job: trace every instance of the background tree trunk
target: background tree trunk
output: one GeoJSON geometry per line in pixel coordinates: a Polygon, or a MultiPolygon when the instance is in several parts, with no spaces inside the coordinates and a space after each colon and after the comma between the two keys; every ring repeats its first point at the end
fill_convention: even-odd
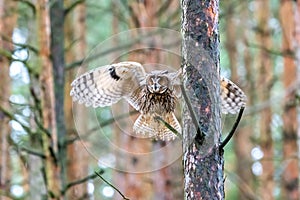
{"type": "MultiPolygon", "coordinates": [[[[253,80],[254,79],[252,56],[249,49],[245,43],[249,37],[250,27],[248,23],[245,23],[249,17],[248,5],[243,3],[240,15],[241,20],[239,21],[235,19],[238,18],[236,11],[238,9],[235,5],[238,1],[232,1],[225,4],[226,35],[225,45],[229,58],[229,63],[231,74],[231,80],[239,85],[244,85],[240,84],[242,79],[238,74],[238,70],[244,63],[246,74],[245,80],[246,86],[242,89],[247,95],[247,107],[251,107],[253,104],[253,97],[254,93],[253,80]],[[239,56],[244,59],[239,60],[239,56]],[[243,48],[243,52],[239,50],[243,48]],[[243,30],[242,32],[238,30],[243,30]]],[[[234,150],[236,157],[236,176],[230,171],[227,172],[232,179],[231,181],[235,183],[238,188],[238,199],[249,200],[257,199],[258,198],[253,189],[254,177],[250,167],[245,166],[251,166],[253,162],[251,156],[251,150],[253,149],[253,145],[251,139],[253,131],[252,123],[254,119],[253,116],[243,116],[244,121],[251,122],[249,123],[243,123],[237,130],[234,136],[234,150]]],[[[226,117],[225,124],[229,117],[226,117]]],[[[232,124],[232,120],[230,120],[230,124],[232,124]]]]}
{"type": "Polygon", "coordinates": [[[297,49],[299,52],[299,29],[296,32],[296,25],[299,28],[299,11],[296,6],[296,2],[289,0],[281,0],[281,3],[279,13],[282,29],[283,30],[282,49],[285,54],[284,61],[284,67],[283,80],[284,88],[286,92],[284,100],[283,116],[283,150],[284,170],[282,176],[282,199],[295,200],[300,198],[299,187],[299,162],[297,156],[299,156],[299,151],[297,143],[299,125],[297,121],[296,93],[297,85],[296,83],[298,79],[297,74],[297,61],[299,64],[299,56],[297,59],[297,49]]]}
{"type": "Polygon", "coordinates": [[[43,148],[45,156],[46,156],[44,165],[45,183],[47,190],[47,194],[43,195],[50,197],[50,199],[58,197],[60,194],[60,188],[61,184],[59,176],[59,171],[56,154],[57,150],[57,138],[55,106],[55,100],[53,74],[52,64],[50,60],[50,23],[49,4],[48,0],[42,0],[34,2],[36,6],[37,28],[38,34],[39,58],[39,64],[41,67],[40,79],[41,89],[41,107],[42,109],[43,127],[47,130],[42,133],[43,143],[43,148]]]}
{"type": "MultiPolygon", "coordinates": [[[[270,19],[270,15],[269,0],[259,0],[255,2],[258,9],[257,16],[257,29],[256,33],[257,41],[258,45],[263,46],[265,49],[261,49],[258,52],[258,58],[256,63],[258,72],[257,82],[258,94],[259,102],[266,102],[270,100],[270,96],[273,83],[273,64],[271,60],[270,54],[265,50],[266,49],[271,49],[271,32],[269,28],[268,22],[270,19]]],[[[274,157],[273,140],[271,131],[272,113],[270,106],[266,106],[260,113],[260,139],[259,143],[263,154],[263,158],[261,161],[263,171],[260,180],[259,194],[260,194],[262,199],[266,199],[270,200],[274,199],[274,163],[273,161],[274,157]]]]}
{"type": "Polygon", "coordinates": [[[221,134],[220,94],[219,63],[219,44],[218,25],[219,1],[215,0],[199,0],[195,1],[189,0],[182,0],[182,19],[183,47],[182,51],[183,57],[184,85],[186,92],[189,97],[195,113],[198,118],[196,122],[191,120],[190,111],[184,102],[183,119],[183,143],[184,155],[183,160],[184,164],[185,188],[185,195],[187,199],[224,199],[223,164],[224,166],[223,152],[219,150],[221,134]],[[200,134],[195,125],[200,127],[200,129],[204,135],[200,134]]]}
{"type": "MultiPolygon", "coordinates": [[[[64,110],[65,78],[65,62],[64,57],[65,53],[64,38],[64,15],[65,17],[64,2],[62,1],[55,1],[49,5],[51,5],[50,10],[51,26],[50,24],[51,32],[51,43],[50,47],[51,53],[51,58],[53,65],[55,104],[55,115],[57,135],[57,155],[59,170],[59,176],[61,184],[60,187],[65,189],[66,183],[66,168],[67,156],[66,131],[66,127],[64,110]]],[[[63,190],[62,198],[66,198],[63,196],[65,195],[63,190]]]]}
{"type": "MultiPolygon", "coordinates": [[[[69,13],[66,19],[65,34],[66,60],[67,63],[71,63],[85,58],[86,54],[86,3],[82,3],[74,9],[74,13],[69,13]]],[[[81,179],[88,176],[88,166],[89,156],[87,151],[82,144],[79,137],[78,139],[67,145],[67,156],[68,160],[67,165],[67,178],[68,182],[73,182],[81,179]]],[[[78,137],[76,130],[79,129],[81,134],[87,132],[87,121],[86,117],[83,117],[82,120],[78,120],[76,126],[75,126],[73,117],[72,106],[73,105],[75,110],[83,116],[88,116],[82,106],[78,106],[78,104],[73,104],[70,94],[71,84],[75,76],[75,70],[71,69],[66,72],[65,93],[65,116],[67,128],[67,135],[69,140],[73,140],[73,139],[78,137]]],[[[68,193],[68,199],[87,199],[89,195],[87,189],[87,182],[81,183],[83,184],[76,185],[69,189],[68,193]]]]}

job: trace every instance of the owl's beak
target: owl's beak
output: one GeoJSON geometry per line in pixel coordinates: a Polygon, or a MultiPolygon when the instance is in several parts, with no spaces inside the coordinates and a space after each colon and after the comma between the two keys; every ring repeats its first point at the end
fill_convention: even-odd
{"type": "Polygon", "coordinates": [[[156,83],[155,82],[152,86],[152,90],[156,93],[158,93],[160,89],[160,86],[156,83]]]}

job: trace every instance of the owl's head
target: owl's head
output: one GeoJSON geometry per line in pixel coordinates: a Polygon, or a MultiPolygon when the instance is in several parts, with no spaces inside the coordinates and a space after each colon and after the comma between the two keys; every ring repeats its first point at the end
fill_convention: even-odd
{"type": "Polygon", "coordinates": [[[170,82],[168,75],[168,71],[164,70],[166,71],[153,71],[147,76],[146,80],[146,84],[149,91],[149,92],[153,93],[162,94],[169,88],[170,82]]]}

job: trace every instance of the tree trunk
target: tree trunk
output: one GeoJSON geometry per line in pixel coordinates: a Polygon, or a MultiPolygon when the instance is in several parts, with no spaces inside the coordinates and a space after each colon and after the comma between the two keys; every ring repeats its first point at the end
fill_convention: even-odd
{"type": "MultiPolygon", "coordinates": [[[[231,80],[235,83],[239,83],[240,79],[238,75],[238,69],[240,66],[238,60],[239,57],[243,57],[243,60],[246,72],[246,87],[243,89],[247,95],[247,106],[250,107],[253,105],[253,97],[255,90],[253,86],[253,78],[252,59],[251,54],[248,47],[243,43],[244,52],[237,51],[237,46],[240,46],[242,41],[247,41],[248,39],[249,28],[250,28],[248,23],[244,23],[249,19],[248,7],[247,9],[248,4],[244,4],[241,13],[238,13],[242,16],[235,15],[234,5],[237,2],[229,3],[225,10],[226,14],[226,43],[226,49],[228,53],[231,72],[231,80]],[[239,17],[241,18],[240,23],[237,23],[235,19],[239,17]],[[239,29],[246,30],[239,34],[239,29]]],[[[236,181],[234,182],[238,188],[238,199],[249,200],[257,199],[258,198],[253,189],[253,175],[250,167],[244,167],[247,166],[251,166],[253,162],[252,158],[250,153],[253,148],[251,138],[253,134],[253,116],[249,115],[245,121],[250,122],[250,123],[245,124],[238,129],[237,130],[234,136],[234,149],[236,157],[236,174],[237,179],[232,179],[236,181]]]]}
{"type": "Polygon", "coordinates": [[[283,150],[284,170],[282,176],[282,199],[293,200],[300,199],[299,186],[299,169],[297,156],[299,155],[299,151],[297,141],[298,136],[297,133],[299,125],[297,121],[297,98],[296,93],[298,76],[297,78],[297,64],[299,64],[299,45],[300,47],[299,37],[299,4],[296,8],[296,2],[289,0],[282,0],[280,7],[279,14],[281,22],[283,36],[282,45],[282,49],[285,54],[284,59],[284,65],[283,82],[286,94],[284,99],[283,118],[283,150]],[[298,30],[296,31],[297,26],[298,30]]]}
{"type": "Polygon", "coordinates": [[[185,193],[186,199],[224,199],[224,190],[223,167],[224,163],[223,154],[223,150],[219,149],[221,134],[220,93],[219,64],[219,43],[218,26],[219,2],[216,0],[182,0],[182,15],[183,50],[182,48],[184,78],[183,82],[186,92],[194,111],[189,110],[186,101],[183,106],[183,142],[184,156],[183,160],[184,164],[185,193]],[[196,118],[190,118],[193,111],[196,118]]]}
{"type": "MultiPolygon", "coordinates": [[[[9,123],[10,119],[0,110],[0,186],[1,190],[8,191],[11,183],[11,172],[10,161],[9,146],[8,140],[10,136],[10,128],[9,123]]],[[[15,28],[17,16],[16,11],[17,3],[7,0],[0,0],[0,50],[5,51],[12,52],[13,48],[12,43],[8,42],[7,39],[12,39],[13,28],[15,28]]],[[[0,55],[0,93],[1,97],[0,102],[0,106],[8,111],[9,105],[9,99],[11,91],[11,82],[9,72],[10,63],[9,59],[4,56],[0,55]]],[[[1,195],[0,200],[7,200],[10,199],[4,196],[6,195],[1,195]]]]}
{"type": "Polygon", "coordinates": [[[39,58],[39,64],[41,67],[40,79],[41,89],[41,107],[42,109],[43,127],[47,130],[42,132],[43,144],[43,148],[46,158],[44,161],[44,169],[45,177],[44,177],[47,190],[47,194],[44,194],[52,199],[60,195],[60,187],[61,183],[59,177],[59,169],[57,163],[56,153],[57,141],[56,135],[57,131],[56,129],[55,106],[55,101],[53,79],[53,73],[52,64],[50,60],[50,34],[49,1],[47,0],[40,0],[35,2],[36,8],[37,29],[38,33],[39,58]]]}
{"type": "MultiPolygon", "coordinates": [[[[272,116],[271,107],[267,106],[261,111],[260,116],[260,139],[259,143],[264,156],[261,161],[263,173],[260,177],[260,181],[259,193],[262,199],[267,199],[271,200],[275,198],[273,197],[274,189],[274,161],[273,163],[274,155],[273,142],[271,130],[271,126],[272,116]]],[[[273,66],[270,55],[266,50],[262,49],[258,53],[257,63],[258,75],[257,87],[258,97],[260,102],[266,102],[270,100],[270,95],[273,83],[273,66]]],[[[256,34],[258,44],[262,46],[267,49],[271,49],[271,32],[268,23],[270,16],[269,0],[259,0],[255,2],[258,8],[257,15],[257,20],[258,28],[256,34]]]]}
{"type": "MultiPolygon", "coordinates": [[[[65,43],[68,50],[66,53],[66,62],[71,63],[77,60],[84,59],[86,50],[86,7],[85,3],[80,3],[82,4],[77,5],[73,12],[68,14],[65,24],[65,43]],[[77,44],[72,45],[75,40],[77,44]]],[[[81,142],[84,142],[78,139],[68,145],[67,152],[67,156],[68,160],[67,165],[67,178],[68,182],[73,182],[88,176],[88,164],[89,159],[87,151],[84,147],[81,142]]],[[[74,79],[75,74],[75,70],[70,70],[66,72],[65,95],[65,116],[67,128],[67,135],[69,139],[75,138],[78,136],[76,130],[79,129],[81,134],[87,132],[87,119],[82,117],[82,120],[78,120],[75,127],[73,116],[72,107],[72,100],[70,96],[71,83],[74,79]]],[[[81,183],[83,184],[76,185],[69,189],[67,194],[69,199],[88,199],[87,186],[87,182],[81,183]]],[[[73,106],[81,116],[88,116],[82,106],[78,106],[78,104],[74,104],[73,106]]]]}
{"type": "MultiPolygon", "coordinates": [[[[51,53],[51,57],[53,65],[54,82],[55,106],[55,114],[57,134],[57,154],[61,184],[60,187],[65,189],[66,183],[66,171],[67,153],[66,136],[66,132],[64,110],[65,78],[65,67],[64,54],[65,50],[64,43],[64,8],[63,1],[59,0],[52,3],[50,8],[51,28],[51,43],[50,47],[51,53]]],[[[64,193],[63,196],[64,199],[64,193]]]]}

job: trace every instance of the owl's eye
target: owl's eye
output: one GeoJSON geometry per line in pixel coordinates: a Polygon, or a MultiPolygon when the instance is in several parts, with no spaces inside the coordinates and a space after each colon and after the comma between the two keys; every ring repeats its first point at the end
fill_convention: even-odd
{"type": "Polygon", "coordinates": [[[153,78],[155,77],[151,76],[147,78],[147,83],[148,85],[152,85],[154,83],[153,78]]]}
{"type": "Polygon", "coordinates": [[[160,77],[158,83],[162,86],[168,87],[169,82],[168,78],[163,76],[164,77],[160,77]]]}

